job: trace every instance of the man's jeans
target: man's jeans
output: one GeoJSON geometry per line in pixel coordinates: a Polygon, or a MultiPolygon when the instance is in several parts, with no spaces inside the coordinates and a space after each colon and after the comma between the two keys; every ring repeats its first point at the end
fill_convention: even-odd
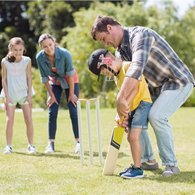
{"type": "Polygon", "coordinates": [[[140,137],[142,149],[141,162],[141,163],[146,162],[150,160],[154,160],[155,158],[154,159],[154,154],[150,139],[149,140],[148,130],[144,129],[146,130],[142,130],[140,137]]]}
{"type": "Polygon", "coordinates": [[[156,100],[153,105],[150,111],[149,116],[149,120],[154,130],[156,136],[159,153],[163,165],[177,166],[177,160],[174,151],[174,140],[172,132],[172,128],[170,124],[168,122],[169,119],[172,115],[187,99],[190,95],[192,91],[193,85],[190,83],[184,87],[177,90],[167,90],[162,92],[156,100]]]}

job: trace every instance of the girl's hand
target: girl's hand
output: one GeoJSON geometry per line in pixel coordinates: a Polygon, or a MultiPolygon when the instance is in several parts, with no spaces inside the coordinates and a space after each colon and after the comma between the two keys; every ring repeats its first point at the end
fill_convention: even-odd
{"type": "Polygon", "coordinates": [[[28,96],[27,99],[28,102],[30,107],[32,108],[32,96],[28,96]]]}
{"type": "Polygon", "coordinates": [[[11,99],[7,96],[5,98],[5,109],[6,111],[9,104],[10,102],[12,104],[13,103],[11,99]]]}

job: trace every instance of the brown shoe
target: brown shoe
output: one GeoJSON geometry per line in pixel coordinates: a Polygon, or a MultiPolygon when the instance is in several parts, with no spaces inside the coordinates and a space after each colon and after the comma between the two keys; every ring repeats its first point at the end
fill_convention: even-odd
{"type": "Polygon", "coordinates": [[[159,169],[159,166],[157,162],[144,162],[141,164],[141,168],[144,170],[155,170],[159,169]]]}

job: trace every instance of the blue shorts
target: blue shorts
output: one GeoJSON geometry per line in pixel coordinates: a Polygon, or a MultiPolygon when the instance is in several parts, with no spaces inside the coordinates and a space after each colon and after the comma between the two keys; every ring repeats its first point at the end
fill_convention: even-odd
{"type": "Polygon", "coordinates": [[[148,116],[150,109],[152,105],[152,103],[143,101],[141,101],[139,105],[135,110],[131,112],[131,116],[129,118],[129,126],[128,124],[129,129],[134,128],[147,129],[148,127],[148,116]]]}

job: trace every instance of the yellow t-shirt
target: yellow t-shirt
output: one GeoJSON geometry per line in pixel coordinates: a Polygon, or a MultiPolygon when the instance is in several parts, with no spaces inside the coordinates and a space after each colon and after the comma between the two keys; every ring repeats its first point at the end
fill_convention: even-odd
{"type": "MultiPolygon", "coordinates": [[[[131,111],[135,110],[139,105],[141,101],[150,102],[152,102],[150,94],[148,87],[148,86],[145,79],[143,75],[142,74],[142,78],[139,82],[138,91],[137,95],[136,95],[131,103],[130,110],[131,111]]],[[[115,82],[118,88],[119,89],[120,89],[122,84],[127,71],[130,65],[130,62],[123,62],[121,67],[120,72],[115,78],[115,82]]]]}

